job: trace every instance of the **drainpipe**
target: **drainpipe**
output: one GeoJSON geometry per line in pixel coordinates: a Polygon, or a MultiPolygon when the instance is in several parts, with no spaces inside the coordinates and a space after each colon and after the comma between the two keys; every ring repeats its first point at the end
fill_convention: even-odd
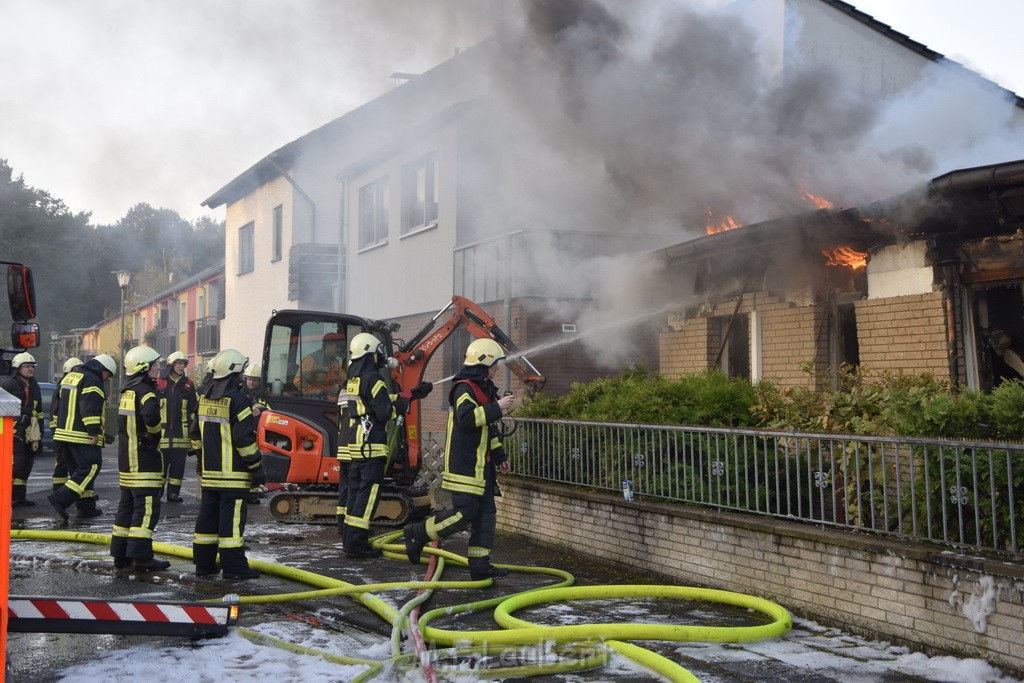
{"type": "Polygon", "coordinates": [[[959,386],[959,373],[960,363],[956,325],[956,311],[960,303],[960,294],[956,275],[958,270],[959,261],[956,257],[944,259],[937,263],[942,268],[944,297],[943,295],[946,318],[948,370],[949,370],[951,386],[955,389],[959,386]]]}
{"type": "Polygon", "coordinates": [[[310,225],[311,231],[310,242],[316,244],[316,205],[314,201],[278,163],[275,159],[278,153],[274,152],[266,158],[277,172],[288,181],[298,194],[306,200],[310,207],[311,216],[310,225]]]}

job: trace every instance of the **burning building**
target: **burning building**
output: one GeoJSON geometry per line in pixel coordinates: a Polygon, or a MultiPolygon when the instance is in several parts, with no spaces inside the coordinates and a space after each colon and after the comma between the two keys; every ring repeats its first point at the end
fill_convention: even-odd
{"type": "Polygon", "coordinates": [[[862,365],[869,369],[931,374],[952,384],[985,390],[1008,378],[1024,378],[1024,160],[950,172],[938,177],[919,190],[863,207],[847,209],[824,208],[780,219],[724,230],[709,225],[708,236],[659,250],[671,295],[691,303],[671,314],[660,336],[661,371],[672,376],[717,367],[731,375],[817,388],[834,379],[842,364],[862,365]]]}

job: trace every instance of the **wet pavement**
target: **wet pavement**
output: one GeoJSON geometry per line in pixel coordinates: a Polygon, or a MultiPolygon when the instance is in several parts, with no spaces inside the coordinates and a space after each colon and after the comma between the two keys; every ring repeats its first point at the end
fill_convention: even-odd
{"type": "MultiPolygon", "coordinates": [[[[771,642],[739,644],[643,643],[685,666],[703,681],[912,681],[953,680],[946,674],[932,676],[929,669],[907,664],[924,657],[898,647],[866,641],[841,631],[798,619],[793,631],[771,642]]],[[[241,584],[195,577],[190,561],[170,556],[170,570],[146,574],[114,571],[105,546],[85,543],[20,540],[11,542],[11,595],[172,600],[216,599],[228,593],[272,594],[305,590],[309,587],[271,575],[241,584]]],[[[354,583],[421,580],[423,569],[385,558],[357,561],[345,560],[334,527],[281,524],[271,520],[265,504],[248,506],[249,526],[246,535],[249,558],[283,564],[354,583]]],[[[539,624],[651,622],[748,626],[764,620],[761,615],[733,608],[686,601],[637,599],[626,601],[590,601],[539,605],[516,615],[539,624]]],[[[186,638],[174,637],[10,633],[8,659],[16,681],[59,681],[63,670],[114,651],[138,647],[161,649],[195,647],[186,638]]],[[[334,597],[306,601],[243,606],[239,624],[256,630],[272,626],[276,633],[298,629],[335,634],[350,640],[353,650],[387,641],[391,628],[381,618],[347,597],[334,597]]],[[[88,520],[58,523],[46,502],[52,457],[38,460],[28,489],[36,507],[14,509],[14,528],[109,533],[117,497],[115,453],[109,446],[96,488],[104,515],[88,520]]],[[[582,554],[533,545],[516,538],[499,538],[495,562],[558,568],[574,574],[576,585],[660,583],[658,576],[598,564],[582,554]]],[[[182,504],[165,503],[155,541],[189,547],[198,500],[193,478],[184,486],[182,504]]],[[[550,576],[514,573],[488,589],[437,591],[425,609],[501,596],[554,582],[550,576]]],[[[574,674],[531,678],[537,681],[658,680],[646,673],[621,667],[574,674]]],[[[443,628],[497,629],[488,612],[436,620],[432,625],[443,628]]],[[[379,594],[396,609],[414,596],[412,591],[379,594]]],[[[452,566],[443,575],[446,580],[468,580],[467,569],[452,566]]],[[[465,555],[466,537],[461,534],[444,547],[465,555]]]]}

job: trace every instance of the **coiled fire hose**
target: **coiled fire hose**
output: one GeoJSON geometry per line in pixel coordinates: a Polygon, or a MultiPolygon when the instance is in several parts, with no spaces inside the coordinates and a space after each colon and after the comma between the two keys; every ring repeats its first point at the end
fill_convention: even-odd
{"type": "MultiPolygon", "coordinates": [[[[610,649],[670,681],[697,681],[689,671],[655,652],[626,642],[632,640],[683,642],[746,642],[780,636],[792,627],[792,618],[786,609],[770,601],[734,592],[672,585],[625,585],[573,586],[574,578],[568,573],[554,568],[502,565],[516,572],[547,575],[556,579],[553,584],[508,595],[432,610],[419,617],[419,627],[425,640],[449,648],[430,650],[428,664],[441,676],[479,676],[491,678],[539,676],[598,668],[608,663],[610,649]],[[733,627],[662,624],[625,624],[603,623],[548,626],[534,624],[511,616],[518,610],[541,603],[576,600],[650,598],[708,601],[745,608],[768,616],[770,623],[733,627]],[[438,668],[437,663],[447,660],[499,655],[542,645],[560,657],[554,661],[475,670],[438,668]],[[495,620],[502,630],[449,630],[428,626],[433,620],[493,608],[495,620]]],[[[491,585],[492,580],[466,581],[439,581],[446,564],[467,565],[465,557],[427,545],[423,554],[436,556],[437,567],[431,580],[356,585],[304,570],[258,560],[249,561],[257,570],[311,586],[314,590],[281,594],[239,596],[237,602],[252,604],[293,601],[347,595],[392,625],[392,657],[385,662],[318,652],[240,627],[238,631],[248,639],[299,653],[312,654],[340,664],[367,666],[366,670],[352,680],[357,683],[419,667],[420,653],[400,653],[400,632],[409,628],[409,614],[430,595],[422,592],[398,611],[372,593],[391,591],[480,588],[491,585]]],[[[11,530],[11,539],[75,542],[109,545],[110,535],[73,531],[11,530]]],[[[388,558],[407,562],[403,545],[397,543],[402,531],[393,531],[374,538],[373,543],[388,558]]],[[[154,552],[184,559],[192,559],[191,549],[155,541],[154,552]]],[[[435,559],[423,557],[424,564],[435,559]]]]}

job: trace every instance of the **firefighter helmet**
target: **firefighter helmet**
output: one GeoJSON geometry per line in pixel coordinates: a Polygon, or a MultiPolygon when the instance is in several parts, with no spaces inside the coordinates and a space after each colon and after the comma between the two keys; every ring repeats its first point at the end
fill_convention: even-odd
{"type": "Polygon", "coordinates": [[[14,369],[18,369],[21,365],[28,364],[36,365],[36,360],[29,352],[23,352],[14,356],[11,367],[14,369]]]}
{"type": "Polygon", "coordinates": [[[166,361],[168,365],[173,365],[173,363],[179,361],[183,361],[188,365],[188,360],[186,356],[183,352],[179,351],[175,351],[168,356],[166,361]]]}
{"type": "Polygon", "coordinates": [[[505,358],[505,352],[497,342],[489,338],[477,339],[470,343],[466,352],[464,366],[477,366],[481,365],[489,367],[505,358]]]}
{"type": "Polygon", "coordinates": [[[218,353],[212,360],[210,364],[214,379],[221,379],[233,374],[240,373],[243,371],[248,360],[242,353],[234,349],[225,349],[218,353]]]}
{"type": "Polygon", "coordinates": [[[109,354],[99,354],[93,359],[97,362],[107,371],[113,375],[117,374],[117,363],[109,354]]]}
{"type": "Polygon", "coordinates": [[[243,377],[248,378],[261,379],[261,364],[257,363],[252,364],[247,366],[243,373],[243,377]]]}
{"type": "Polygon", "coordinates": [[[65,361],[62,369],[64,374],[71,372],[76,367],[83,365],[83,361],[76,357],[71,357],[65,361]]]}
{"type": "Polygon", "coordinates": [[[154,364],[158,363],[161,357],[159,353],[151,347],[142,345],[133,348],[126,353],[124,360],[124,371],[127,376],[131,376],[142,373],[148,372],[154,364]]]}
{"type": "Polygon", "coordinates": [[[383,362],[385,356],[383,343],[377,337],[370,333],[363,332],[356,335],[352,340],[350,347],[350,360],[355,360],[362,357],[368,353],[373,353],[378,355],[377,362],[383,362]]]}

